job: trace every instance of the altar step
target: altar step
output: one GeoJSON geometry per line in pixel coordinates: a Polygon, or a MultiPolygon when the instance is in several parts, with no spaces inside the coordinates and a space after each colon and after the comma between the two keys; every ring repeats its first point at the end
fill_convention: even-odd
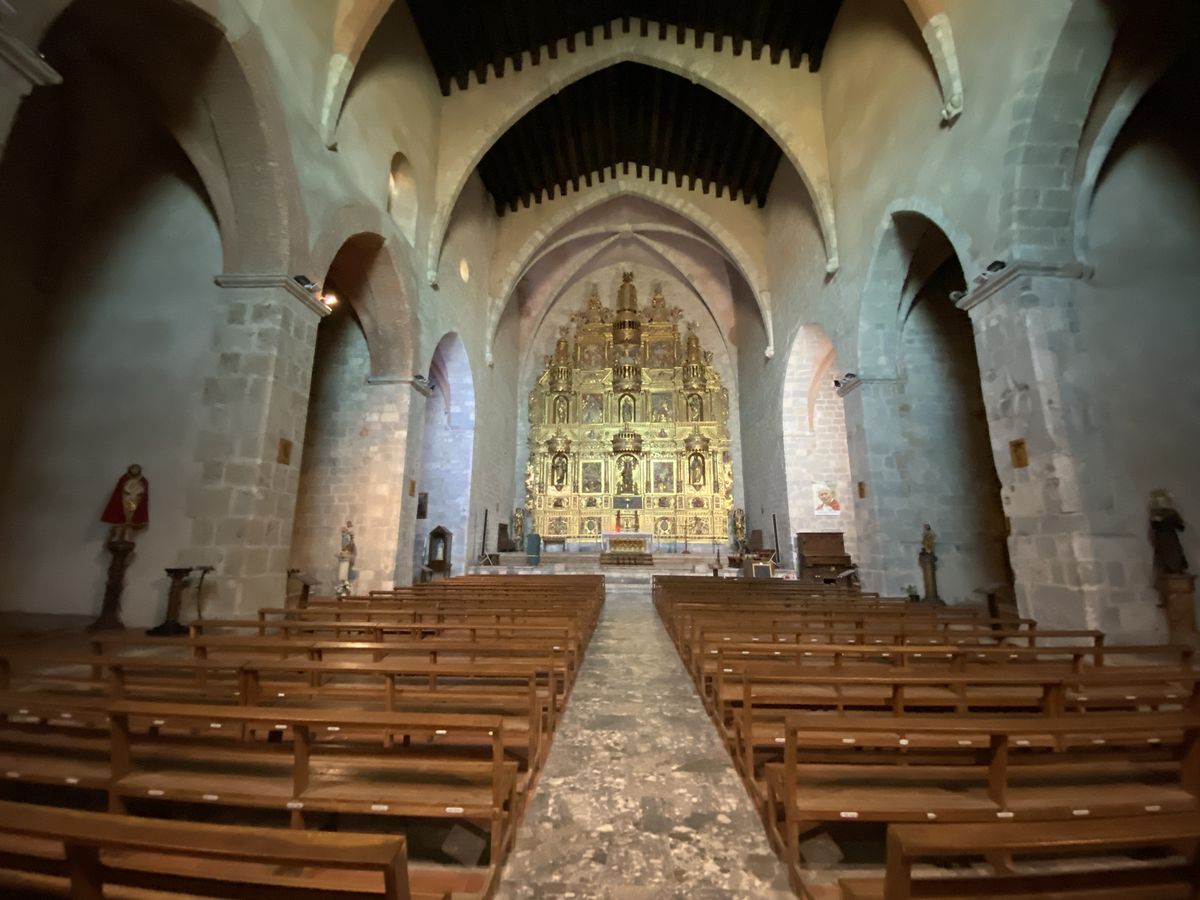
{"type": "Polygon", "coordinates": [[[603,566],[654,566],[654,558],[651,553],[635,551],[625,551],[623,552],[605,552],[600,555],[599,564],[603,566]]]}
{"type": "MultiPolygon", "coordinates": [[[[487,566],[472,564],[468,569],[469,574],[604,574],[609,580],[622,579],[626,576],[635,577],[640,582],[657,574],[670,575],[703,575],[711,577],[715,558],[711,555],[654,552],[652,566],[636,565],[630,566],[620,565],[616,566],[602,565],[600,552],[576,552],[552,551],[542,553],[539,565],[530,566],[524,553],[500,553],[497,565],[487,566]]],[[[724,553],[720,562],[725,563],[724,553]]]]}

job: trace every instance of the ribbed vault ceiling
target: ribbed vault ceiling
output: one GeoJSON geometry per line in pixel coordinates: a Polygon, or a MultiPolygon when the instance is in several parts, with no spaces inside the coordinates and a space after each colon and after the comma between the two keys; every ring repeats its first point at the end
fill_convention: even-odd
{"type": "Polygon", "coordinates": [[[605,38],[612,38],[613,25],[627,33],[637,28],[643,36],[657,35],[660,40],[668,40],[668,25],[680,26],[674,39],[681,43],[686,39],[683,28],[692,29],[698,48],[706,35],[713,35],[714,50],[721,51],[728,41],[736,55],[748,48],[756,60],[766,50],[772,63],[780,63],[786,54],[790,66],[798,67],[805,56],[815,72],[842,0],[455,0],[409,0],[410,8],[436,72],[443,93],[449,95],[452,84],[467,90],[471,71],[482,84],[490,73],[501,78],[508,63],[520,72],[526,50],[535,66],[545,56],[556,59],[559,41],[565,38],[567,52],[573,52],[579,35],[590,47],[595,27],[603,25],[605,38]]]}
{"type": "Polygon", "coordinates": [[[551,96],[525,115],[490,148],[478,168],[499,214],[540,199],[542,194],[578,188],[581,180],[588,186],[621,168],[641,175],[643,167],[671,174],[677,186],[693,186],[764,205],[782,150],[751,117],[713,92],[662,69],[626,62],[595,72],[551,96]]]}

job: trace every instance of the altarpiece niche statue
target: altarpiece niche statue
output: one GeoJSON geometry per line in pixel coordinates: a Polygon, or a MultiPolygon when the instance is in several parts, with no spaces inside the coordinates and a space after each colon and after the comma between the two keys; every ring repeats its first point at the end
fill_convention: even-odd
{"type": "Polygon", "coordinates": [[[599,544],[604,533],[615,530],[618,512],[626,529],[633,520],[660,540],[727,541],[732,504],[732,462],[728,429],[729,397],[692,323],[681,329],[682,313],[656,288],[648,305],[640,304],[633,273],[626,272],[617,291],[615,307],[606,306],[594,286],[584,307],[571,317],[572,328],[563,328],[530,396],[529,457],[525,481],[528,531],[581,544],[599,544]]]}

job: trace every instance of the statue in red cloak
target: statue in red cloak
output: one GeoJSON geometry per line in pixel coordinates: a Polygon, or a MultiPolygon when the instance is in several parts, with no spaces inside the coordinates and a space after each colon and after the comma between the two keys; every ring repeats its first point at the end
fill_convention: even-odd
{"type": "Polygon", "coordinates": [[[125,474],[120,477],[101,516],[101,521],[112,526],[109,541],[129,540],[134,530],[144,527],[148,524],[149,487],[147,479],[143,476],[141,465],[134,464],[129,466],[125,474]]]}

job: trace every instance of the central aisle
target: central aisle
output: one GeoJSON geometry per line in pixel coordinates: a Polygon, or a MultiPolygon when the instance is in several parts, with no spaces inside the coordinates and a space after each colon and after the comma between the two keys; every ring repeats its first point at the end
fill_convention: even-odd
{"type": "Polygon", "coordinates": [[[609,576],[606,604],[545,767],[503,875],[499,898],[574,898],[732,900],[792,897],[783,868],[769,847],[759,819],[651,603],[649,572],[609,576]]]}

